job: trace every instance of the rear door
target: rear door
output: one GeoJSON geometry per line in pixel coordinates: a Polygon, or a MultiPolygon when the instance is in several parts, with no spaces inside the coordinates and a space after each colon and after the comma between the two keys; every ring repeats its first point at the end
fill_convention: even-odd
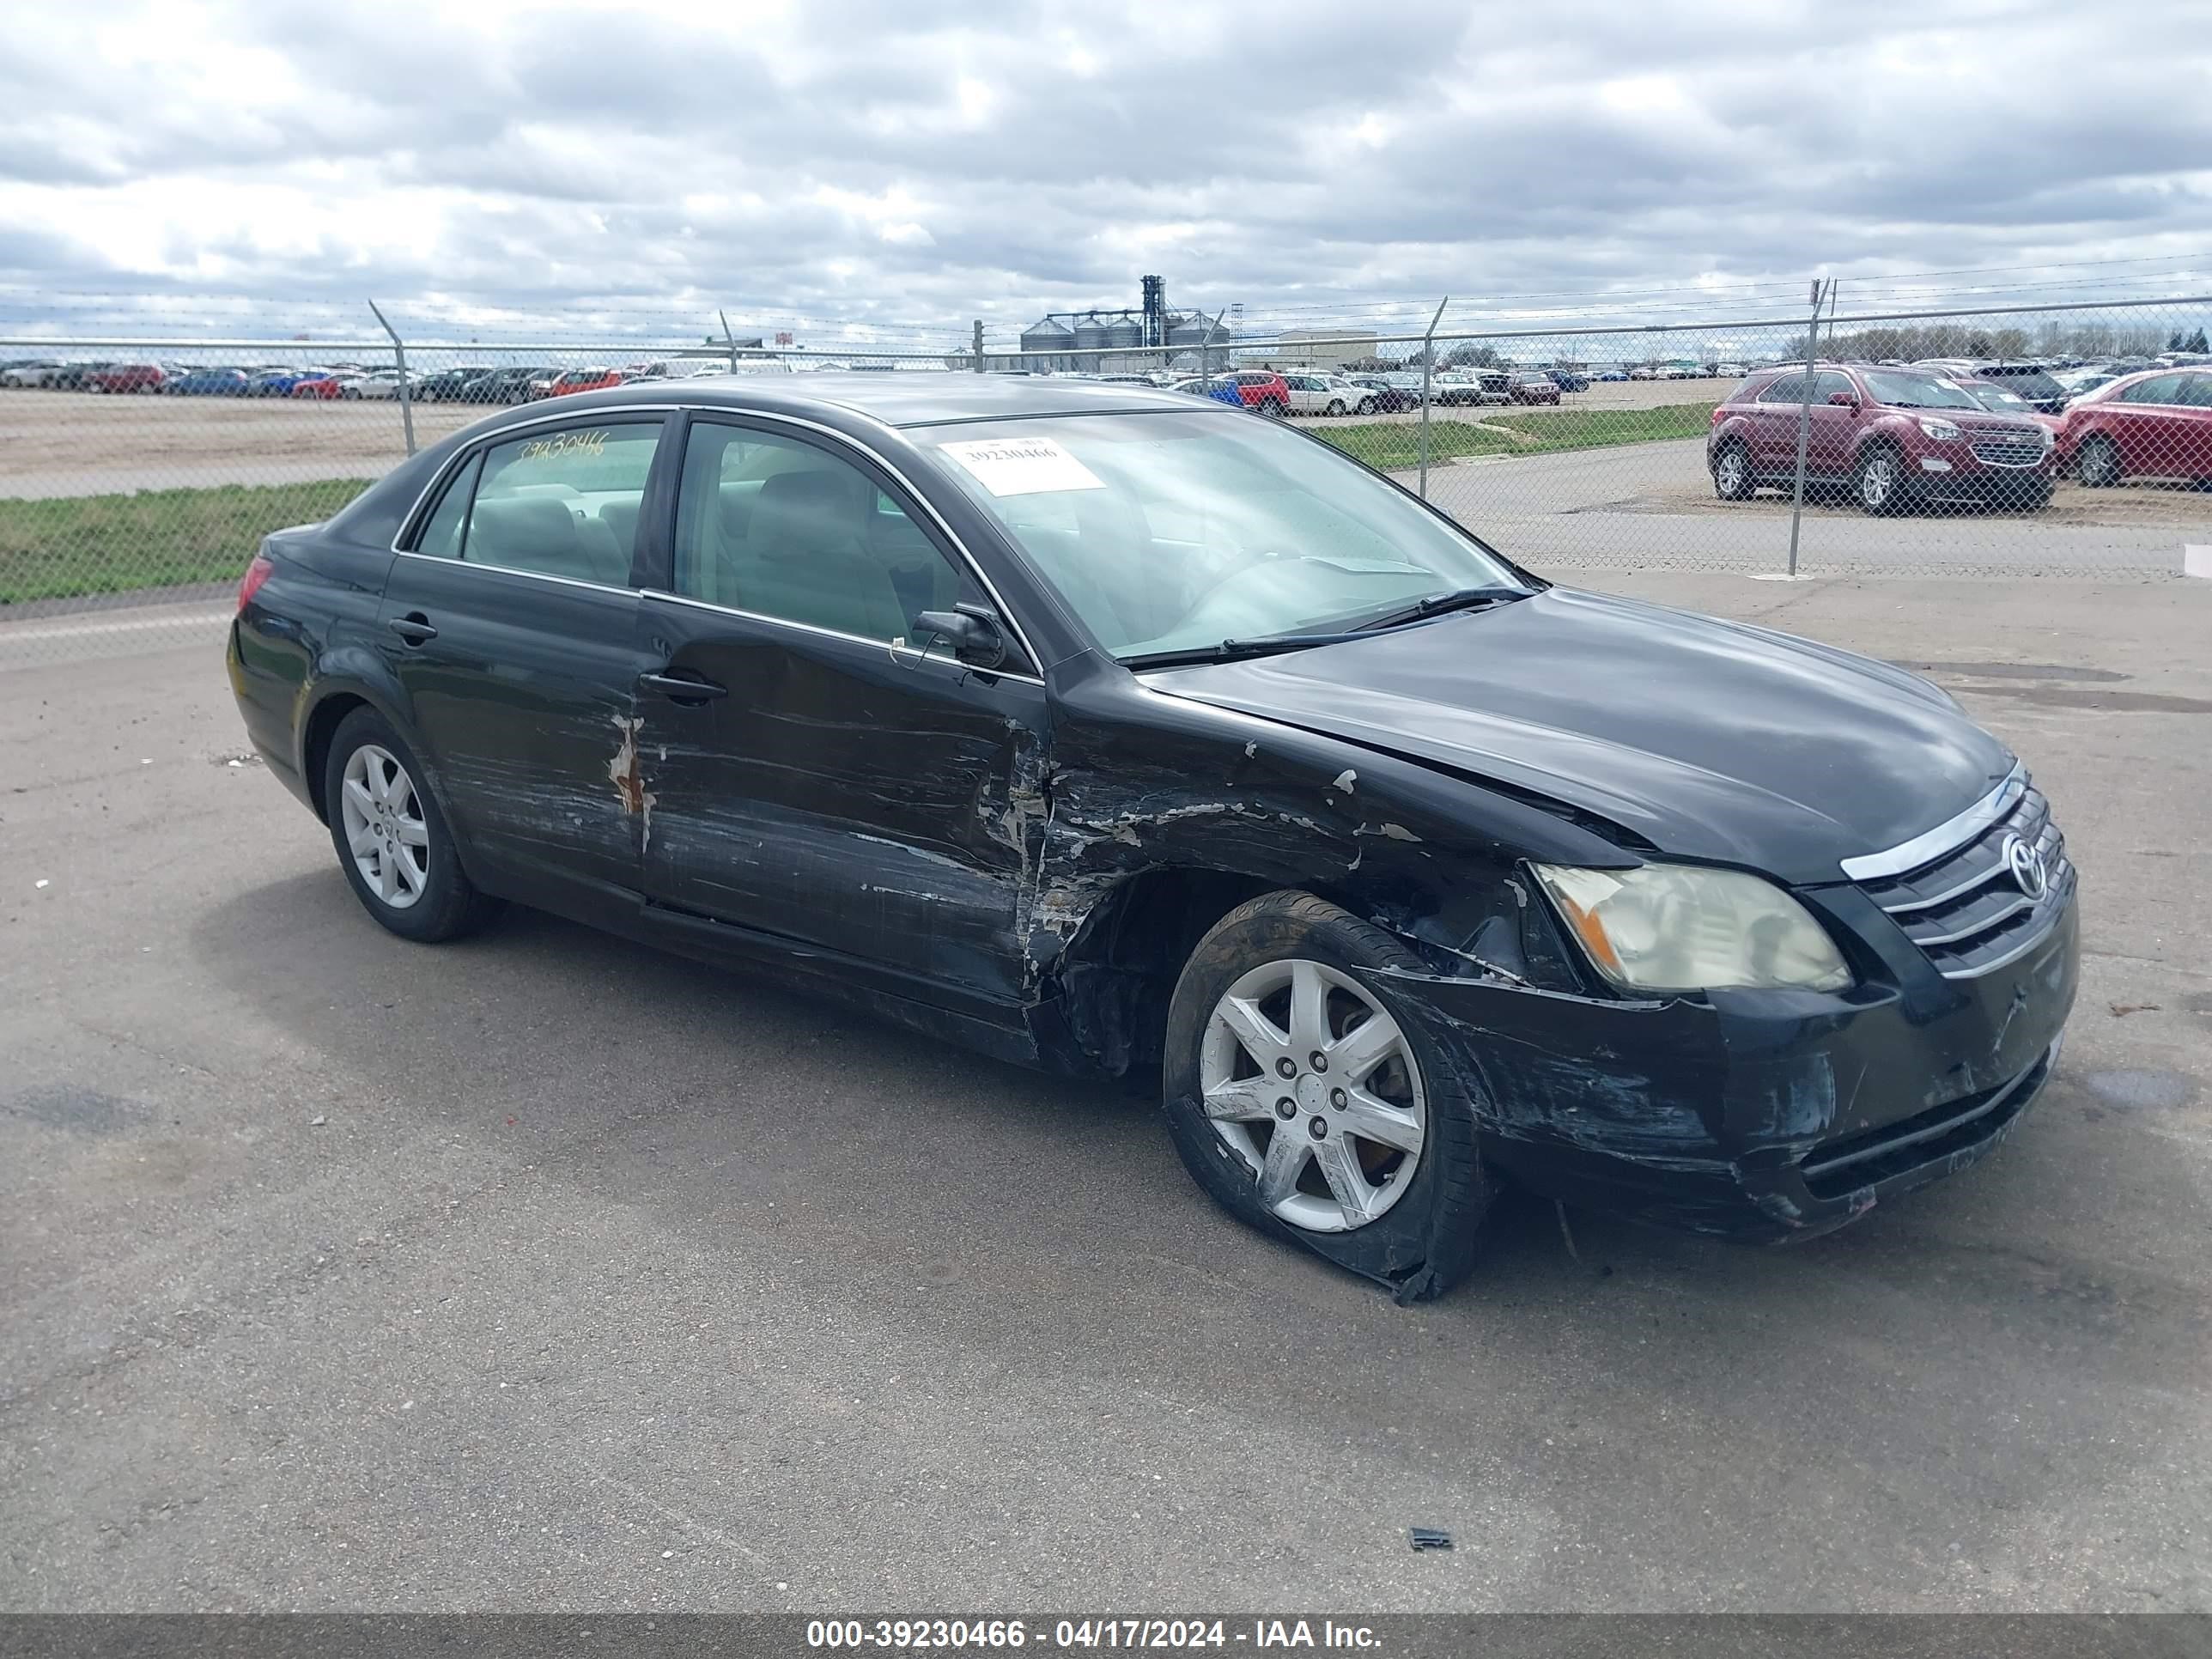
{"type": "Polygon", "coordinates": [[[1755,469],[1763,477],[1793,472],[1800,406],[1804,398],[1807,378],[1802,371],[1778,376],[1759,391],[1748,422],[1755,469]]]}
{"type": "MultiPolygon", "coordinates": [[[[1860,401],[1863,394],[1849,375],[1838,370],[1820,370],[1814,377],[1808,443],[1808,469],[1809,474],[1830,477],[1847,477],[1856,466],[1856,441],[1867,416],[1861,401],[1837,405],[1830,400],[1839,393],[1860,401]]],[[[1795,471],[1795,428],[1791,430],[1790,466],[1795,471]]]]}
{"type": "Polygon", "coordinates": [[[2212,371],[2185,374],[2176,396],[2176,416],[2173,437],[2181,467],[2180,474],[2199,481],[2212,480],[2212,371]]]}
{"type": "Polygon", "coordinates": [[[905,487],[857,450],[813,429],[694,413],[684,443],[669,566],[642,601],[653,661],[637,712],[651,823],[643,860],[647,894],[656,905],[742,927],[834,958],[898,994],[988,1016],[1006,1013],[1023,994],[1024,912],[1042,826],[1043,686],[1026,663],[985,674],[915,645],[916,613],[988,597],[905,487]]]}
{"type": "Polygon", "coordinates": [[[473,453],[454,474],[410,548],[395,561],[383,600],[381,647],[402,686],[425,764],[467,852],[499,890],[574,910],[580,900],[635,902],[644,829],[635,755],[635,684],[646,665],[639,644],[639,596],[629,578],[637,526],[662,440],[663,416],[611,415],[538,425],[473,453]]]}

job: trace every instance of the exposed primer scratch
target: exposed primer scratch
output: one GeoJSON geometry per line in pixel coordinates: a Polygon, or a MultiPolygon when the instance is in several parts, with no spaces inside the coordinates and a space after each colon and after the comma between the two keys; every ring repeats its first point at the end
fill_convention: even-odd
{"type": "Polygon", "coordinates": [[[612,723],[622,734],[620,743],[608,767],[608,775],[625,811],[641,818],[642,846],[650,848],[651,812],[658,797],[646,787],[640,761],[638,738],[643,717],[615,716],[612,723]]]}
{"type": "Polygon", "coordinates": [[[1256,740],[1246,742],[1243,748],[1243,753],[1249,758],[1256,757],[1257,752],[1257,746],[1256,740]]]}
{"type": "Polygon", "coordinates": [[[1354,769],[1346,769],[1332,780],[1331,788],[1346,794],[1353,793],[1358,775],[1354,769]]]}

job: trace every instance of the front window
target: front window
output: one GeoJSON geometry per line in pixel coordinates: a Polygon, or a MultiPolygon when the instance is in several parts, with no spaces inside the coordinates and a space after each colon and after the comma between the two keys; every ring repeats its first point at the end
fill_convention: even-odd
{"type": "Polygon", "coordinates": [[[1107,652],[1129,657],[1354,627],[1434,596],[1472,588],[1527,588],[1510,566],[1415,501],[1320,442],[1267,422],[1193,411],[1085,416],[948,426],[914,434],[944,476],[995,518],[1107,652]]]}
{"type": "Polygon", "coordinates": [[[1972,395],[1950,380],[1932,374],[1904,371],[1862,371],[1869,392],[1875,402],[1891,407],[1914,408],[1940,408],[1976,410],[1981,407],[1972,395]]]}
{"type": "Polygon", "coordinates": [[[2002,380],[2002,383],[2025,400],[2046,400],[2063,397],[2064,390],[2054,378],[2041,370],[2014,370],[1999,367],[1988,371],[1990,378],[2002,380]]]}

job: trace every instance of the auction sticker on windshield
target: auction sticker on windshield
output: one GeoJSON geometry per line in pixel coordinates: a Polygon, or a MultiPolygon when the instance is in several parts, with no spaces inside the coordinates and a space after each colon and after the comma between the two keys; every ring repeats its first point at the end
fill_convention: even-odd
{"type": "Polygon", "coordinates": [[[1049,438],[1010,438],[954,441],[940,444],[941,451],[972,474],[994,496],[1002,497],[1029,494],[1105,488],[1103,482],[1059,444],[1049,438]]]}

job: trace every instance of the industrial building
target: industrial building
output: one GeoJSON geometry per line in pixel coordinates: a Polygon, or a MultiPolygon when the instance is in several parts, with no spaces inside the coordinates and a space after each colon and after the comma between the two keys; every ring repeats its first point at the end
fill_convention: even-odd
{"type": "Polygon", "coordinates": [[[1335,368],[1379,355],[1380,341],[1374,334],[1361,335],[1340,329],[1287,329],[1277,335],[1275,342],[1258,349],[1254,356],[1271,366],[1335,368]]]}
{"type": "Polygon", "coordinates": [[[1143,306],[1134,309],[1093,308],[1079,312],[1049,313],[1023,331],[1019,340],[1022,359],[1000,359],[992,366],[1040,371],[1060,370],[1089,373],[1133,373],[1181,366],[1176,360],[1187,356],[1196,368],[1200,348],[1224,344],[1230,337],[1218,315],[1171,311],[1166,305],[1164,277],[1143,276],[1143,306]]]}

